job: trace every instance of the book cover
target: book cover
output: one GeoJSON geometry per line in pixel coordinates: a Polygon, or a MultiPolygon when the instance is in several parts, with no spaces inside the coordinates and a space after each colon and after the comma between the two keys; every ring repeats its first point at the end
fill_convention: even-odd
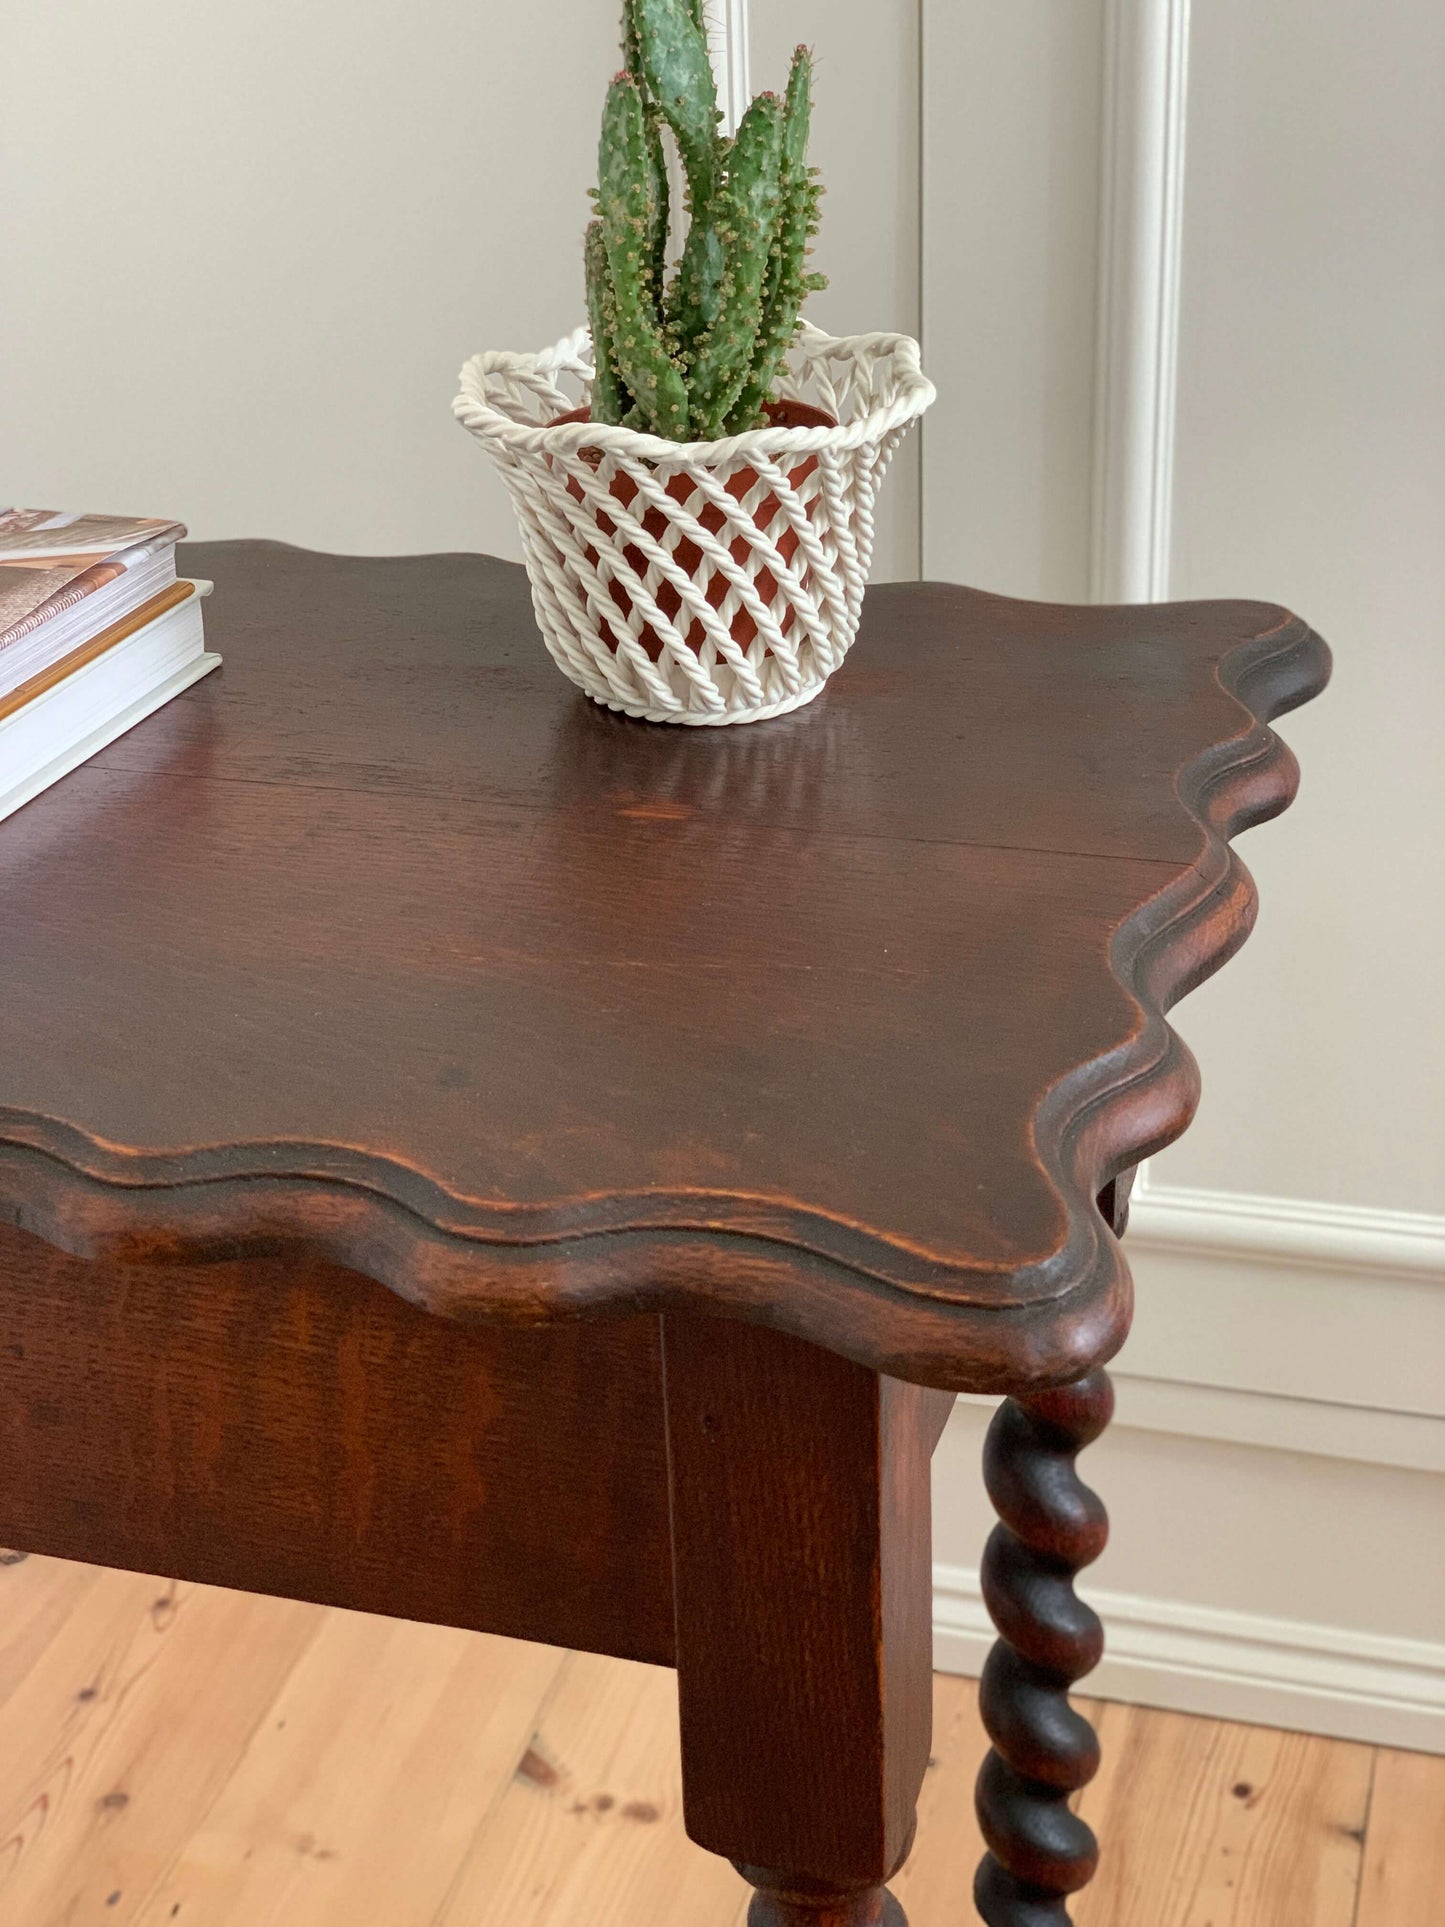
{"type": "Polygon", "coordinates": [[[184,538],[184,525],[164,519],[69,513],[55,510],[0,508],[0,653],[51,620],[184,538]]]}

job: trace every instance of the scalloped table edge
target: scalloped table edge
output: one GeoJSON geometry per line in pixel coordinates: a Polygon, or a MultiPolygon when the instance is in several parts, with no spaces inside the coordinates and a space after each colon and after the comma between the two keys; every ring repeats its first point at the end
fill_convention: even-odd
{"type": "Polygon", "coordinates": [[[1228,839],[1286,809],[1298,786],[1296,759],[1267,723],[1321,692],[1331,672],[1328,648],[1301,620],[1281,610],[1279,623],[1230,650],[1215,675],[1241,704],[1247,728],[1197,755],[1178,778],[1179,799],[1204,833],[1201,859],[1127,918],[1113,938],[1112,969],[1140,1010],[1140,1027],[1114,1050],[1075,1067],[1046,1092],[1033,1119],[1034,1148],[1058,1198],[1065,1234],[1049,1252],[1004,1273],[961,1265],[802,1205],[728,1194],[641,1192],[524,1208],[458,1199],[424,1175],[385,1158],[331,1145],[245,1145],[135,1154],[104,1146],[62,1121],[0,1109],[0,1217],[77,1256],[138,1263],[204,1263],[257,1255],[308,1254],[353,1268],[439,1316],[532,1323],[589,1312],[683,1309],[705,1288],[709,1310],[757,1318],[892,1375],[949,1389],[985,1392],[1067,1382],[1112,1356],[1126,1337],[1133,1302],[1127,1267],[1096,1202],[1102,1187],[1183,1132],[1198,1102],[1198,1071],[1164,1012],[1230,957],[1252,928],[1257,895],[1228,839]]]}

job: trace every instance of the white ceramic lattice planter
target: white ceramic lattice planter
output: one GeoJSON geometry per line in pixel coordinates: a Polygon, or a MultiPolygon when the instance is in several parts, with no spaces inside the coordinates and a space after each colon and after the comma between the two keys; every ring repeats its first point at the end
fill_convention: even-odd
{"type": "Polygon", "coordinates": [[[591,340],[585,328],[538,355],[484,353],[465,364],[453,412],[496,458],[516,508],[538,621],[547,647],[563,672],[598,703],[649,721],[711,725],[763,719],[799,707],[817,695],[854,640],[873,553],[875,499],[889,461],[909,425],[935,398],[911,338],[881,333],[836,339],[805,325],[767,427],[714,442],[679,444],[622,427],[590,423],[581,409],[592,377],[591,340]]]}

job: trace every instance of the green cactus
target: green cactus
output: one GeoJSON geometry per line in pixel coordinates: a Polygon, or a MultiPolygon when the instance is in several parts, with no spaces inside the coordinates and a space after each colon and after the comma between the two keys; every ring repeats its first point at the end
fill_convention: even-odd
{"type": "Polygon", "coordinates": [[[599,152],[598,214],[586,242],[588,307],[597,365],[592,401],[593,419],[630,425],[674,440],[714,438],[757,426],[795,336],[803,301],[825,278],[805,270],[810,241],[817,231],[820,188],[806,157],[811,107],[812,58],[804,47],[795,53],[786,100],[764,93],[751,104],[733,140],[722,136],[701,0],[623,0],[623,43],[627,64],[609,88],[599,152]],[[665,135],[675,142],[685,177],[689,224],[675,271],[666,273],[669,219],[665,135]]]}
{"type": "Polygon", "coordinates": [[[811,54],[802,46],[795,51],[786,101],[783,136],[782,199],[777,238],[770,254],[766,285],[762,293],[761,318],[748,376],[733,410],[744,428],[758,420],[764,400],[771,394],[797,330],[799,314],[808,293],[826,285],[826,276],[804,272],[803,266],[818,228],[820,187],[806,159],[811,109],[811,54]]]}
{"type": "Polygon", "coordinates": [[[715,197],[718,227],[727,254],[717,318],[697,343],[687,370],[691,428],[696,439],[711,439],[725,433],[730,412],[748,381],[762,318],[763,291],[777,236],[782,191],[783,103],[776,94],[762,94],[752,102],[740,126],[725,179],[715,197]]]}
{"type": "Polygon", "coordinates": [[[718,139],[719,114],[715,81],[702,21],[700,0],[624,0],[624,44],[630,73],[637,79],[653,115],[669,127],[676,142],[685,174],[690,225],[673,292],[665,307],[675,337],[689,344],[715,322],[726,259],[711,210],[724,145],[718,139]]]}
{"type": "MultiPolygon", "coordinates": [[[[666,154],[661,131],[662,121],[656,107],[644,92],[644,102],[648,155],[647,165],[652,178],[651,192],[656,210],[651,239],[652,267],[655,293],[660,293],[665,281],[667,244],[669,225],[669,187],[666,154]]],[[[640,73],[640,52],[633,22],[632,0],[624,0],[624,48],[626,56],[626,70],[636,78],[640,73]]]]}
{"type": "Polygon", "coordinates": [[[612,331],[608,348],[616,380],[632,397],[640,417],[651,424],[654,432],[679,440],[686,435],[689,402],[674,347],[660,320],[653,281],[653,241],[658,212],[656,182],[650,165],[645,112],[641,92],[632,76],[622,72],[611,84],[604,113],[598,205],[608,277],[600,298],[612,331]]]}
{"type": "Polygon", "coordinates": [[[691,0],[624,0],[624,45],[632,74],[671,129],[679,148],[688,183],[690,212],[705,208],[715,184],[719,114],[715,80],[705,34],[691,0]]]}
{"type": "Polygon", "coordinates": [[[600,219],[589,224],[585,244],[585,259],[588,314],[595,352],[594,407],[605,421],[620,422],[632,404],[617,367],[615,342],[616,328],[603,224],[600,219]]]}

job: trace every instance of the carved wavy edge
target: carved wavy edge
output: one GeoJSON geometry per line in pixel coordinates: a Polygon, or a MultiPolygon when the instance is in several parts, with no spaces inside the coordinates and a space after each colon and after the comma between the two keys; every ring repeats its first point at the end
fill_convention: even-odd
{"type": "Polygon", "coordinates": [[[1228,839],[1286,809],[1299,783],[1296,760],[1267,724],[1322,691],[1331,672],[1328,648],[1300,618],[1264,605],[1214,605],[1265,617],[1269,624],[1228,651],[1215,673],[1240,704],[1246,727],[1196,756],[1177,779],[1179,799],[1204,836],[1200,860],[1132,913],[1114,935],[1111,964],[1141,1018],[1133,1036],[1073,1069],[1046,1092],[1033,1119],[1035,1151],[1062,1204],[1065,1236],[1036,1263],[1004,1271],[965,1268],[811,1208],[733,1194],[651,1192],[527,1208],[459,1198],[419,1171],[348,1147],[276,1143],[141,1154],[103,1144],[64,1122],[0,1108],[0,1217],[80,1256],[120,1261],[197,1263],[284,1251],[313,1254],[366,1274],[439,1316],[531,1322],[604,1309],[669,1310],[693,1302],[758,1318],[905,1379],[982,1392],[1066,1383],[1111,1357],[1125,1338],[1132,1306],[1128,1271],[1096,1201],[1105,1184],[1180,1135],[1198,1103],[1198,1069],[1164,1013],[1238,949],[1255,920],[1255,886],[1228,839]]]}

